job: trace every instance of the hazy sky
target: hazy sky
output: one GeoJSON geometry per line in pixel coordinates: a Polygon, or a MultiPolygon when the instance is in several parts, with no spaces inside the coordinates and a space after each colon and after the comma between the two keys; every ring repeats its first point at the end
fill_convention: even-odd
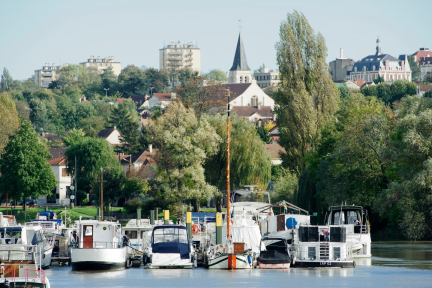
{"type": "Polygon", "coordinates": [[[344,56],[357,60],[367,55],[375,53],[375,41],[379,34],[383,52],[396,56],[414,52],[420,47],[432,47],[432,5],[431,0],[392,1],[374,0],[351,1],[311,0],[296,1],[284,0],[270,0],[192,1],[188,0],[166,1],[161,0],[145,1],[124,0],[120,1],[96,0],[51,1],[45,0],[32,1],[0,0],[0,69],[7,67],[14,79],[24,79],[30,77],[46,63],[77,63],[86,61],[91,55],[104,57],[111,56],[125,67],[129,64],[159,68],[159,49],[170,41],[196,41],[201,51],[201,68],[203,73],[215,68],[228,71],[232,64],[239,30],[238,19],[242,21],[242,32],[248,63],[251,69],[256,69],[263,63],[269,68],[276,69],[275,44],[279,39],[279,26],[289,12],[297,10],[305,14],[313,28],[325,37],[328,50],[328,62],[339,56],[339,47],[344,48],[344,56]]]}

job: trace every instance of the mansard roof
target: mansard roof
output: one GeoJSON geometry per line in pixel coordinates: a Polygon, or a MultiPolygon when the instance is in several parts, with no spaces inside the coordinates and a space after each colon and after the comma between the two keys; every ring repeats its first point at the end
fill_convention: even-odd
{"type": "Polygon", "coordinates": [[[250,70],[249,66],[248,66],[243,44],[241,36],[241,32],[239,35],[239,36],[235,54],[233,65],[230,70],[230,71],[241,70],[250,70]]]}

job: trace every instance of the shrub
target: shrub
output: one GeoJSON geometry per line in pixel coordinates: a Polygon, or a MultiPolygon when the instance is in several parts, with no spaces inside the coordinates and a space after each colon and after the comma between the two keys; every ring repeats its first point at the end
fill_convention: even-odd
{"type": "Polygon", "coordinates": [[[89,204],[89,200],[86,198],[85,197],[82,201],[82,205],[85,206],[87,206],[89,204]]]}
{"type": "Polygon", "coordinates": [[[141,199],[142,198],[137,197],[135,198],[134,198],[125,202],[124,207],[129,213],[134,213],[138,210],[137,209],[142,207],[143,203],[141,199]]]}

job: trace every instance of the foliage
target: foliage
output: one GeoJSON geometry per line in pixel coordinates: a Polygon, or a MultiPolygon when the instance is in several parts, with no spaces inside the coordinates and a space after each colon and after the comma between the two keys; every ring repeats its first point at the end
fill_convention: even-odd
{"type": "Polygon", "coordinates": [[[417,81],[421,79],[419,79],[420,73],[420,67],[418,63],[414,58],[414,56],[408,56],[408,61],[411,71],[412,79],[413,81],[417,81]]]}
{"type": "Polygon", "coordinates": [[[149,89],[151,85],[149,80],[146,77],[144,71],[137,67],[133,65],[129,65],[125,68],[124,68],[118,77],[118,82],[119,88],[122,93],[127,96],[131,96],[135,94],[143,94],[147,93],[150,89],[149,89]]]}
{"type": "Polygon", "coordinates": [[[158,195],[163,199],[168,202],[179,204],[188,199],[193,199],[199,202],[204,199],[208,199],[214,196],[217,192],[216,187],[210,185],[205,181],[204,170],[202,166],[205,160],[216,153],[221,139],[205,118],[197,119],[192,108],[187,109],[179,102],[174,102],[168,106],[165,113],[156,120],[149,120],[148,136],[149,142],[159,149],[156,159],[157,166],[155,179],[153,180],[154,189],[158,191],[158,195]]]}
{"type": "Polygon", "coordinates": [[[225,72],[221,70],[217,69],[211,69],[205,76],[209,79],[215,81],[219,83],[226,83],[228,80],[228,78],[225,72]]]}
{"type": "Polygon", "coordinates": [[[142,199],[139,197],[135,197],[125,202],[124,207],[129,213],[136,213],[137,209],[142,207],[143,203],[142,199]]]}
{"type": "Polygon", "coordinates": [[[10,73],[7,68],[4,68],[3,70],[3,74],[1,75],[0,82],[0,92],[9,91],[14,89],[14,82],[12,77],[10,74],[10,73]]]}
{"type": "Polygon", "coordinates": [[[402,97],[408,95],[416,95],[416,87],[414,83],[404,80],[398,80],[390,84],[382,82],[377,85],[368,85],[361,89],[361,93],[366,96],[376,96],[387,104],[392,104],[393,102],[401,100],[402,97]]]}
{"type": "Polygon", "coordinates": [[[8,142],[10,135],[14,133],[19,126],[19,119],[17,110],[14,102],[10,97],[10,93],[2,92],[0,95],[0,158],[4,148],[8,142]]]}
{"type": "Polygon", "coordinates": [[[142,179],[139,175],[138,173],[134,173],[131,171],[128,175],[127,181],[124,186],[124,194],[126,198],[132,197],[135,196],[142,196],[146,195],[147,192],[150,191],[150,187],[148,182],[146,179],[142,179]]]}
{"type": "Polygon", "coordinates": [[[67,147],[71,146],[71,145],[80,141],[84,136],[85,138],[85,132],[81,129],[77,129],[73,128],[75,129],[70,130],[65,137],[62,138],[63,141],[67,147]]]}
{"type": "Polygon", "coordinates": [[[377,84],[385,82],[384,78],[379,75],[378,76],[377,78],[373,80],[374,84],[377,84]]]}
{"type": "Polygon", "coordinates": [[[273,190],[274,192],[272,198],[272,202],[275,203],[284,200],[289,202],[293,202],[295,194],[298,188],[298,178],[296,174],[288,170],[281,167],[281,171],[278,176],[273,186],[273,190]]]}
{"type": "Polygon", "coordinates": [[[276,45],[278,62],[281,82],[275,101],[275,107],[276,119],[280,135],[280,143],[285,149],[287,153],[283,163],[295,171],[301,171],[304,167],[303,159],[309,152],[314,150],[315,142],[319,135],[320,129],[329,121],[334,121],[333,115],[338,108],[339,94],[328,72],[328,66],[326,62],[327,50],[323,36],[315,33],[304,15],[294,10],[293,14],[288,14],[287,19],[282,22],[280,29],[280,40],[276,45]]]}
{"type": "Polygon", "coordinates": [[[0,160],[0,170],[2,175],[0,178],[0,189],[3,193],[7,193],[10,199],[25,199],[29,197],[37,198],[42,195],[50,195],[56,184],[56,179],[47,160],[50,155],[44,144],[40,140],[30,122],[24,120],[20,120],[20,127],[14,134],[10,136],[9,141],[4,150],[3,156],[0,160]]]}
{"type": "Polygon", "coordinates": [[[210,109],[218,110],[226,104],[227,99],[226,99],[224,86],[220,84],[214,80],[201,77],[195,77],[177,87],[173,89],[173,92],[177,93],[182,101],[183,105],[187,108],[191,108],[194,110],[197,117],[200,118],[202,114],[209,112],[210,109]]]}

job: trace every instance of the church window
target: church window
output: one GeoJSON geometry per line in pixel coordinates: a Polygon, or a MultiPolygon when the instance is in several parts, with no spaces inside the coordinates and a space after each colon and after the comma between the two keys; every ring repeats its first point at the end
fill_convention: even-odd
{"type": "Polygon", "coordinates": [[[258,98],[255,94],[255,96],[252,96],[251,101],[251,106],[258,106],[258,98]]]}
{"type": "Polygon", "coordinates": [[[249,82],[249,80],[247,76],[244,77],[244,82],[247,83],[249,82]]]}
{"type": "Polygon", "coordinates": [[[242,83],[243,78],[244,77],[240,76],[240,83],[242,83]]]}

